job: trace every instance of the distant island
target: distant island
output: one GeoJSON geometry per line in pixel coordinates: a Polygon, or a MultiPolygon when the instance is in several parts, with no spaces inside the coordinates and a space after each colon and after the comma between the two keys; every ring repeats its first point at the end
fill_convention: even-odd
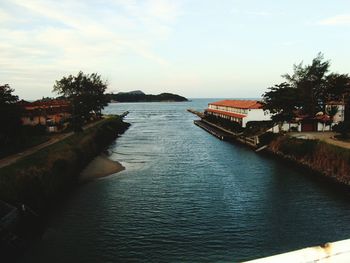
{"type": "Polygon", "coordinates": [[[176,94],[168,93],[162,93],[157,95],[147,94],[139,90],[135,90],[137,91],[125,92],[120,92],[116,94],[106,94],[109,101],[112,102],[179,102],[188,101],[188,99],[182,96],[176,94]]]}

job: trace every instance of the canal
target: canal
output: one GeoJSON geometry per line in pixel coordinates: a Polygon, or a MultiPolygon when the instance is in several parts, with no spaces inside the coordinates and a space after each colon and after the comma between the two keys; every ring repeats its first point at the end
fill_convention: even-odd
{"type": "Polygon", "coordinates": [[[245,147],[221,141],[192,124],[195,116],[187,112],[186,108],[203,109],[212,100],[196,99],[190,102],[178,103],[128,103],[112,104],[105,109],[106,113],[130,112],[126,120],[133,126],[108,149],[111,159],[118,160],[127,168],[124,172],[97,180],[79,187],[51,217],[42,239],[35,242],[19,262],[202,262],[235,262],[280,253],[326,242],[350,238],[350,196],[348,191],[316,179],[307,172],[274,159],[257,154],[245,147]]]}

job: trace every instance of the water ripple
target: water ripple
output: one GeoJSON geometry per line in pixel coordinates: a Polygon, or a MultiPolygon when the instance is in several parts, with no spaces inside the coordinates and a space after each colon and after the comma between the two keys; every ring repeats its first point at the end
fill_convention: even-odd
{"type": "Polygon", "coordinates": [[[350,237],[350,213],[350,199],[348,193],[338,189],[329,189],[328,185],[317,181],[300,171],[256,154],[247,148],[220,141],[192,124],[194,116],[186,112],[186,108],[204,108],[209,100],[194,100],[190,103],[112,104],[106,110],[107,114],[131,111],[126,120],[132,124],[129,130],[110,147],[111,158],[122,162],[126,170],[118,174],[81,187],[64,208],[56,214],[50,223],[48,235],[26,254],[23,262],[228,262],[233,262],[260,257],[330,241],[350,237]]]}

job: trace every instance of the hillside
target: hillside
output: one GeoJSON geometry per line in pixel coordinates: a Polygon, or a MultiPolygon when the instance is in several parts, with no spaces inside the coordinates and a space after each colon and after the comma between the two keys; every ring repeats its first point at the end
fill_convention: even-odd
{"type": "Polygon", "coordinates": [[[179,95],[170,93],[163,93],[156,95],[146,94],[141,91],[132,91],[130,92],[122,92],[115,94],[107,94],[109,101],[126,102],[177,102],[188,101],[188,99],[179,95]]]}

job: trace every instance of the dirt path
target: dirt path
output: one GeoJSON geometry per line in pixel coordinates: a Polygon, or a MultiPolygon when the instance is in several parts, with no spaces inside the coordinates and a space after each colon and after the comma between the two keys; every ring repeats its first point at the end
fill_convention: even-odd
{"type": "Polygon", "coordinates": [[[333,137],[337,134],[334,132],[292,132],[288,134],[290,135],[290,136],[303,139],[316,139],[327,142],[327,143],[331,144],[345,148],[350,149],[350,142],[346,142],[338,140],[335,138],[333,137]]]}
{"type": "MultiPolygon", "coordinates": [[[[0,168],[2,168],[9,165],[14,163],[21,159],[38,151],[49,146],[69,137],[73,135],[75,133],[73,132],[68,132],[70,133],[60,134],[56,135],[47,141],[43,143],[27,149],[23,151],[6,157],[2,159],[0,159],[0,168]]],[[[84,126],[84,130],[94,126],[101,122],[104,119],[97,121],[84,126]]]]}

